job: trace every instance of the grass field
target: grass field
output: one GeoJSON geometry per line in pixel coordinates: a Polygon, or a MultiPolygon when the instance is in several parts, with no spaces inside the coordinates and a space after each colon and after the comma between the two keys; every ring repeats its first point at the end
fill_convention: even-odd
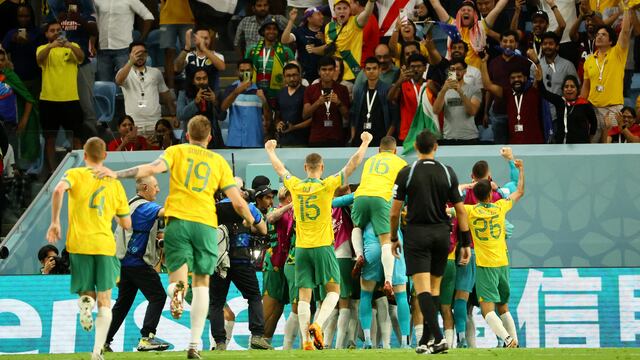
{"type": "MultiPolygon", "coordinates": [[[[599,359],[616,360],[629,359],[640,360],[640,348],[631,348],[621,349],[515,349],[511,350],[503,349],[461,349],[451,350],[448,355],[442,355],[453,359],[471,359],[475,360],[488,359],[494,360],[555,359],[563,360],[572,359],[587,359],[592,360],[599,359]]],[[[415,359],[426,355],[418,355],[412,350],[333,350],[306,352],[298,351],[246,351],[206,352],[202,353],[204,359],[307,359],[339,360],[360,359],[366,358],[371,359],[383,358],[396,360],[407,359],[415,359]]],[[[145,353],[135,352],[133,353],[109,353],[105,355],[105,360],[179,360],[186,359],[186,352],[165,352],[145,353]]],[[[39,360],[71,360],[90,359],[90,355],[86,353],[79,354],[33,355],[20,355],[2,356],[2,359],[39,360]]],[[[441,355],[427,355],[440,357],[441,355]]]]}

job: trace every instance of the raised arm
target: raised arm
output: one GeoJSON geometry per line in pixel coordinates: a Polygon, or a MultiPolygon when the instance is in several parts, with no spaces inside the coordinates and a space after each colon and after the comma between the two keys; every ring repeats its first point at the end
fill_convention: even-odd
{"type": "Polygon", "coordinates": [[[288,204],[280,207],[274,210],[267,214],[266,218],[268,223],[273,224],[274,224],[281,219],[283,215],[293,207],[293,202],[288,204]]]}
{"type": "Polygon", "coordinates": [[[631,32],[631,15],[632,17],[631,11],[629,8],[629,0],[623,0],[623,7],[624,11],[621,29],[618,40],[618,44],[622,50],[627,50],[629,47],[631,32]]]}
{"type": "Polygon", "coordinates": [[[558,25],[555,31],[554,31],[557,36],[561,38],[563,34],[566,27],[566,23],[557,5],[556,4],[555,0],[545,0],[548,5],[553,12],[553,13],[558,25]]]}
{"type": "Polygon", "coordinates": [[[445,8],[444,8],[439,0],[430,0],[430,2],[436,14],[441,22],[448,22],[449,18],[451,17],[447,12],[445,8]]]}
{"type": "Polygon", "coordinates": [[[574,23],[571,26],[569,34],[570,38],[572,42],[577,42],[579,39],[579,32],[580,26],[584,19],[584,15],[580,14],[576,19],[574,23]]]}
{"type": "Polygon", "coordinates": [[[277,141],[272,139],[273,140],[268,140],[265,144],[265,149],[274,169],[278,175],[281,178],[288,173],[285,166],[277,156],[275,152],[277,145],[277,141]]]}
{"type": "Polygon", "coordinates": [[[481,69],[481,75],[484,89],[488,91],[495,96],[499,98],[503,98],[503,91],[502,87],[492,82],[489,76],[487,64],[488,58],[488,54],[485,54],[485,56],[482,60],[481,66],[480,71],[481,69]]]}
{"type": "Polygon", "coordinates": [[[363,11],[357,16],[356,21],[358,25],[362,28],[367,24],[369,18],[373,12],[376,0],[369,0],[366,5],[363,11]]]}
{"type": "Polygon", "coordinates": [[[287,25],[284,30],[281,36],[281,43],[286,44],[290,44],[290,43],[294,42],[294,37],[291,32],[294,26],[294,22],[297,17],[297,12],[298,12],[297,8],[293,7],[289,13],[289,19],[287,25]]]}
{"type": "Polygon", "coordinates": [[[519,171],[519,175],[517,188],[516,191],[510,194],[509,199],[513,201],[515,203],[519,201],[524,195],[524,187],[525,183],[524,172],[523,161],[520,159],[516,159],[514,162],[516,167],[519,171]]]}
{"type": "Polygon", "coordinates": [[[190,51],[192,46],[191,44],[191,40],[193,32],[193,28],[186,31],[185,38],[185,46],[180,52],[176,58],[174,62],[174,72],[178,73],[182,72],[186,66],[186,58],[190,51]]]}
{"type": "Polygon", "coordinates": [[[511,20],[510,27],[511,31],[518,31],[519,33],[519,19],[521,14],[522,8],[525,2],[525,0],[516,0],[516,3],[513,16],[511,20]]]}
{"type": "Polygon", "coordinates": [[[485,19],[484,20],[486,24],[489,28],[492,28],[497,18],[504,9],[508,3],[510,1],[508,0],[499,0],[496,4],[494,8],[489,13],[485,19]]]}
{"type": "Polygon", "coordinates": [[[366,151],[370,142],[372,141],[373,137],[370,133],[365,131],[361,134],[361,138],[362,142],[360,146],[354,155],[350,158],[348,162],[342,170],[344,174],[344,181],[346,182],[349,176],[353,173],[363,160],[366,151]]]}

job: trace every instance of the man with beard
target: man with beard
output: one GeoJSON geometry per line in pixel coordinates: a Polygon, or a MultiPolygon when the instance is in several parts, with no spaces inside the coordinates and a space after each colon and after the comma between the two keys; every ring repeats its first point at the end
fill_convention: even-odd
{"type": "Polygon", "coordinates": [[[317,62],[324,53],[324,48],[323,33],[324,17],[319,7],[313,7],[308,9],[304,12],[303,19],[301,26],[294,29],[294,22],[297,17],[298,10],[294,7],[289,14],[289,21],[281,36],[281,43],[288,45],[295,43],[298,55],[298,59],[302,67],[302,75],[310,84],[318,77],[317,62]]]}
{"type": "Polygon", "coordinates": [[[260,35],[264,37],[252,48],[246,51],[245,57],[251,60],[253,67],[253,80],[259,88],[263,90],[271,108],[275,107],[275,98],[277,94],[284,85],[283,72],[283,68],[286,63],[295,58],[292,50],[279,42],[279,37],[280,29],[277,21],[275,17],[270,17],[264,21],[259,30],[260,35]]]}
{"type": "Polygon", "coordinates": [[[260,41],[261,37],[259,30],[263,22],[268,18],[275,18],[280,29],[282,29],[286,26],[287,21],[283,15],[269,15],[269,0],[251,0],[250,3],[253,16],[247,16],[242,19],[238,25],[234,41],[234,46],[239,52],[240,55],[245,54],[246,49],[250,49],[260,41]]]}
{"type": "MultiPolygon", "coordinates": [[[[519,17],[524,0],[519,0],[518,4],[515,8],[515,12],[511,24],[511,30],[518,31],[520,38],[525,40],[520,42],[522,52],[528,49],[533,48],[539,59],[542,57],[542,36],[547,30],[549,26],[549,16],[545,11],[539,10],[532,14],[531,18],[532,26],[532,32],[524,32],[518,29],[519,25],[519,17]]],[[[566,24],[554,0],[544,0],[551,8],[558,24],[557,28],[553,31],[559,38],[562,37],[566,24]]]]}
{"type": "Polygon", "coordinates": [[[527,80],[527,76],[522,69],[512,69],[509,74],[509,81],[510,85],[508,88],[494,83],[490,79],[486,63],[488,56],[483,59],[481,70],[484,87],[489,92],[498,99],[503,99],[506,107],[508,136],[510,144],[540,144],[544,143],[543,129],[540,111],[540,94],[538,88],[542,75],[536,52],[532,49],[527,52],[528,57],[536,64],[536,82],[529,84],[527,80]]]}
{"type": "Polygon", "coordinates": [[[214,91],[218,91],[220,72],[225,71],[225,59],[223,55],[213,49],[212,43],[217,33],[207,27],[199,26],[192,30],[188,30],[186,34],[185,43],[185,47],[180,53],[175,62],[174,69],[177,74],[185,70],[186,77],[189,78],[199,69],[205,69],[208,75],[209,85],[214,91]],[[195,40],[195,50],[192,50],[191,37],[193,36],[195,40]]]}
{"type": "Polygon", "coordinates": [[[406,138],[418,106],[418,100],[426,83],[423,79],[423,75],[426,70],[427,61],[425,57],[419,54],[414,54],[409,57],[407,61],[407,68],[403,69],[399,78],[393,85],[389,91],[388,99],[396,104],[400,110],[400,121],[398,138],[402,141],[406,138]]]}
{"type": "Polygon", "coordinates": [[[309,140],[309,123],[304,126],[302,125],[303,121],[302,115],[304,103],[304,94],[306,87],[301,85],[300,67],[294,63],[288,63],[283,70],[284,76],[287,86],[279,91],[276,97],[276,113],[275,117],[276,121],[276,130],[279,135],[280,142],[284,146],[295,146],[306,147],[309,140]]]}
{"type": "Polygon", "coordinates": [[[583,65],[588,56],[595,52],[595,48],[596,26],[603,20],[594,12],[586,13],[582,12],[570,29],[570,33],[571,41],[577,43],[578,45],[579,60],[577,64],[577,70],[579,75],[579,79],[582,80],[583,76],[583,65]],[[585,30],[586,31],[579,31],[579,30],[583,21],[585,30]]]}
{"type": "MultiPolygon", "coordinates": [[[[526,80],[530,73],[530,63],[526,58],[515,53],[518,46],[519,38],[517,32],[509,30],[501,34],[500,43],[503,52],[501,56],[494,58],[488,65],[489,72],[491,75],[491,81],[505,89],[511,89],[510,74],[513,72],[519,72],[523,74],[526,80]]],[[[508,134],[509,134],[507,114],[506,100],[501,98],[496,98],[494,102],[489,96],[485,103],[485,114],[488,113],[494,134],[494,140],[496,144],[506,144],[509,139],[508,134]],[[490,107],[493,102],[493,108],[490,107]],[[490,113],[487,109],[491,109],[490,113]]]]}
{"type": "MultiPolygon", "coordinates": [[[[374,57],[378,60],[380,72],[379,79],[382,82],[391,86],[398,78],[400,72],[398,68],[392,60],[389,47],[387,44],[378,44],[374,51],[374,57]]],[[[354,89],[354,93],[359,90],[363,89],[367,83],[367,77],[364,72],[360,72],[355,80],[354,89]]]]}
{"type": "MultiPolygon", "coordinates": [[[[448,71],[449,68],[452,61],[459,59],[463,61],[466,57],[469,49],[467,44],[463,40],[460,39],[451,41],[450,48],[451,60],[449,60],[435,53],[431,56],[432,64],[448,71]],[[440,58],[439,62],[437,58],[440,58]]],[[[464,83],[476,87],[474,88],[482,89],[482,80],[479,68],[467,64],[466,70],[463,77],[464,83]]]]}

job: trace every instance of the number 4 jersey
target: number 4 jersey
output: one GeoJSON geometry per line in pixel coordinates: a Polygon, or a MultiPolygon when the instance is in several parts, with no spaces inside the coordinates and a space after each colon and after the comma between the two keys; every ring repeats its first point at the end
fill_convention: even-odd
{"type": "Polygon", "coordinates": [[[393,186],[395,182],[398,172],[407,165],[406,161],[389,151],[383,151],[367,159],[364,165],[360,184],[354,195],[355,197],[364,196],[371,196],[380,197],[387,201],[391,200],[393,186]]]}
{"type": "Polygon", "coordinates": [[[124,217],[129,215],[129,205],[124,189],[119,181],[111,178],[98,179],[94,176],[92,168],[84,167],[67,170],[62,180],[69,185],[68,216],[69,221],[67,235],[66,246],[69,253],[79,254],[115,256],[116,252],[116,246],[112,228],[112,223],[114,216],[124,217]]]}
{"type": "Polygon", "coordinates": [[[169,192],[165,205],[165,216],[200,223],[214,227],[218,227],[214,198],[214,193],[219,189],[223,191],[236,185],[231,169],[222,156],[207,149],[196,145],[188,144],[181,144],[168,147],[160,157],[166,164],[170,174],[169,192]]]}
{"type": "Polygon", "coordinates": [[[289,174],[284,175],[284,185],[292,194],[294,214],[296,225],[296,247],[303,248],[315,248],[325,246],[329,246],[333,244],[334,237],[332,221],[332,202],[335,190],[343,184],[345,175],[341,172],[324,179],[310,178],[303,180],[289,174]]]}
{"type": "Polygon", "coordinates": [[[484,267],[498,267],[505,266],[509,264],[507,252],[507,247],[505,239],[505,222],[507,212],[511,210],[513,202],[508,199],[501,199],[494,203],[479,203],[475,205],[465,205],[465,209],[468,215],[469,225],[473,238],[476,256],[476,265],[484,267]]]}

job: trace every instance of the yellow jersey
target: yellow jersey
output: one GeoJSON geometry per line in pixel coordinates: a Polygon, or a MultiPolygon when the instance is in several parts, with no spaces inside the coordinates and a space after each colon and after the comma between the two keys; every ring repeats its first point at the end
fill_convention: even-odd
{"type": "Polygon", "coordinates": [[[392,196],[392,191],[398,172],[407,165],[406,161],[390,151],[382,151],[368,159],[364,165],[360,183],[353,197],[366,196],[373,196],[380,197],[389,202],[392,196]]]}
{"type": "Polygon", "coordinates": [[[236,185],[231,169],[222,156],[198,145],[186,144],[181,144],[168,147],[160,157],[165,163],[170,173],[169,192],[165,205],[165,218],[173,217],[184,220],[200,223],[214,227],[218,227],[214,198],[214,194],[218,189],[225,190],[236,185]]]}
{"type": "MultiPolygon", "coordinates": [[[[589,0],[589,5],[590,3],[591,10],[602,14],[605,10],[609,8],[615,7],[617,6],[619,2],[615,0],[589,0]]],[[[632,7],[631,3],[629,6],[632,7]]]]}
{"type": "MultiPolygon", "coordinates": [[[[78,67],[79,63],[73,54],[71,49],[63,47],[56,47],[51,49],[48,56],[40,66],[42,69],[42,87],[40,95],[41,100],[60,102],[74,101],[79,100],[77,81],[70,81],[70,79],[77,79],[78,67]]],[[[36,51],[36,55],[45,50],[48,45],[45,44],[38,47],[36,51]]],[[[78,44],[71,42],[71,46],[79,48],[78,44]]]]}
{"type": "MultiPolygon", "coordinates": [[[[461,36],[461,39],[468,45],[468,50],[465,59],[466,65],[473,66],[479,69],[481,66],[482,60],[476,52],[471,45],[470,29],[466,27],[458,30],[461,36]]],[[[480,20],[480,25],[486,33],[490,30],[486,23],[484,19],[480,20]]],[[[450,16],[448,24],[455,25],[455,19],[450,16]]]]}
{"type": "Polygon", "coordinates": [[[600,54],[597,50],[594,54],[588,56],[583,66],[584,70],[584,78],[590,80],[590,87],[588,99],[594,107],[603,107],[624,104],[623,90],[624,75],[624,71],[629,51],[628,49],[622,49],[619,43],[609,49],[610,50],[603,57],[599,57],[600,54]],[[602,69],[602,80],[600,80],[600,69],[602,69]]]}
{"type": "Polygon", "coordinates": [[[94,176],[93,169],[88,167],[68,169],[61,180],[68,184],[68,225],[66,247],[69,253],[79,254],[115,256],[116,252],[116,244],[112,229],[113,216],[124,217],[128,216],[130,211],[126,194],[120,182],[111,178],[98,179],[94,176]]]}
{"type": "Polygon", "coordinates": [[[296,247],[303,248],[314,248],[333,245],[334,235],[332,221],[332,208],[331,204],[333,199],[335,190],[344,183],[344,175],[341,170],[340,172],[325,179],[321,179],[309,178],[302,180],[290,174],[286,174],[284,178],[284,185],[290,192],[292,196],[295,222],[296,226],[296,247]]]}
{"type": "Polygon", "coordinates": [[[473,238],[476,257],[476,265],[485,267],[499,267],[509,265],[505,235],[505,222],[507,212],[511,210],[513,203],[510,199],[501,199],[494,203],[481,203],[474,205],[464,205],[468,216],[470,230],[473,238]]]}
{"type": "Polygon", "coordinates": [[[360,64],[362,55],[363,35],[363,28],[358,24],[356,16],[351,16],[344,25],[338,25],[334,20],[325,26],[325,40],[327,45],[334,42],[335,36],[336,51],[334,56],[343,60],[344,68],[343,80],[351,80],[355,79],[356,75],[360,68],[360,64]],[[356,68],[355,74],[352,67],[356,68]]]}

